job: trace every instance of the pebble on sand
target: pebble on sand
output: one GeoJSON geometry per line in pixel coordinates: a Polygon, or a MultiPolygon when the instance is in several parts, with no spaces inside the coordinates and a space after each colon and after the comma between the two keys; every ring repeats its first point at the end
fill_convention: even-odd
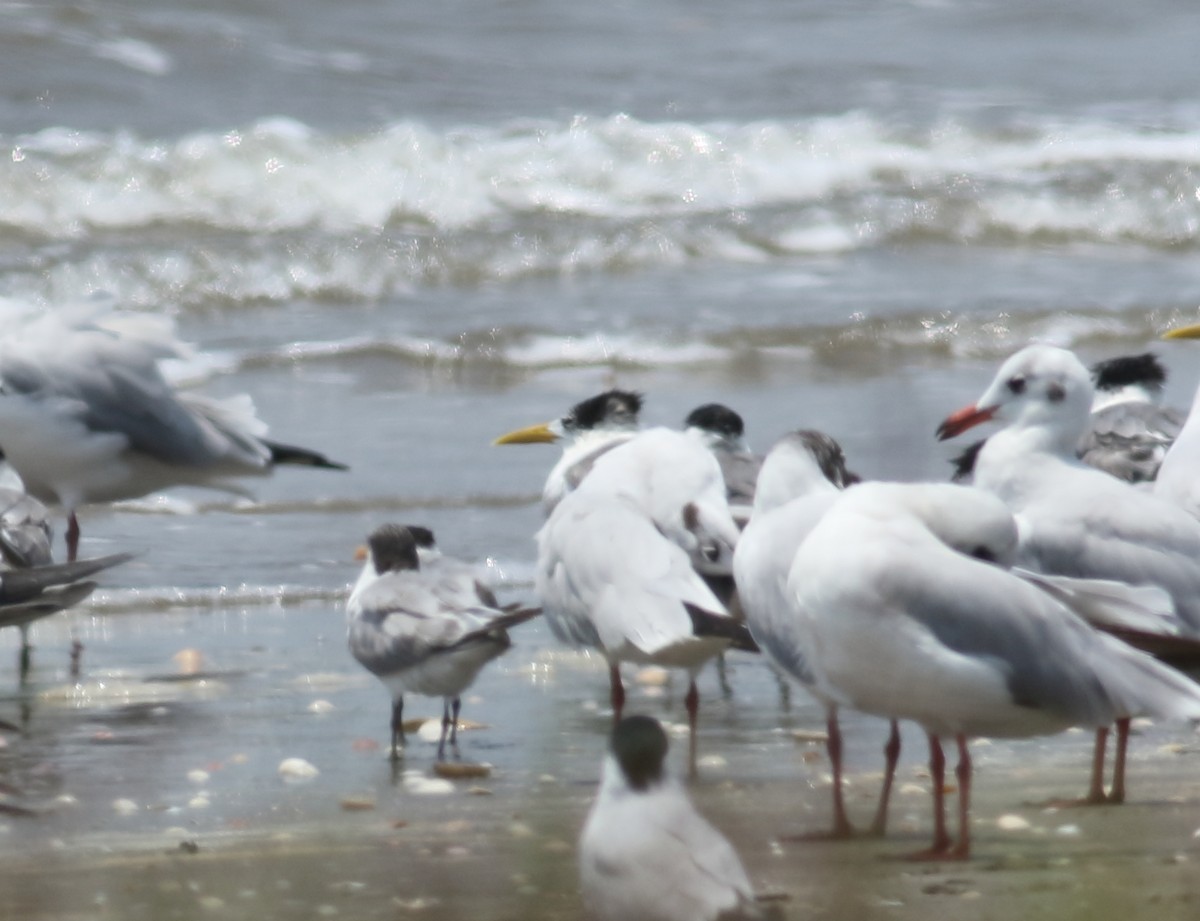
{"type": "Polygon", "coordinates": [[[285,782],[294,783],[310,781],[317,777],[320,772],[314,765],[302,758],[293,757],[283,760],[280,764],[278,770],[279,775],[285,782]]]}

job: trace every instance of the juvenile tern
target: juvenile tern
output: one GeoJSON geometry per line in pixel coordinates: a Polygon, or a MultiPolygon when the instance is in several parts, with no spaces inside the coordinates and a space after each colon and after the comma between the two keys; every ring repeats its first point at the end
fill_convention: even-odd
{"type": "Polygon", "coordinates": [[[562,418],[516,430],[496,438],[492,444],[499,445],[564,442],[562,455],[547,478],[543,492],[543,510],[548,515],[567,492],[577,487],[599,457],[614,447],[632,438],[638,431],[643,398],[640,394],[626,390],[612,389],[578,403],[562,418]]]}
{"type": "Polygon", "coordinates": [[[763,917],[745,869],[728,840],[696,811],[682,786],[666,769],[667,736],[658,722],[648,716],[628,716],[614,727],[598,793],[585,822],[579,842],[579,871],[585,914],[593,921],[746,921],[763,917]]]}
{"type": "Polygon", "coordinates": [[[164,318],[104,310],[94,307],[49,311],[35,317],[14,320],[0,339],[0,448],[31,494],[42,500],[59,504],[66,510],[68,560],[75,560],[80,536],[76,510],[82,504],[135,498],[176,485],[205,485],[224,489],[233,478],[267,474],[282,464],[346,469],[316,452],[268,440],[248,396],[219,400],[173,387],[163,375],[159,362],[188,354],[164,318]]]}
{"type": "Polygon", "coordinates": [[[381,681],[392,695],[391,734],[391,756],[395,761],[404,742],[402,713],[404,693],[442,697],[444,706],[438,760],[443,760],[448,732],[451,746],[455,746],[461,693],[472,684],[481,668],[511,646],[506,630],[541,613],[536,609],[501,611],[480,603],[466,606],[446,602],[439,594],[438,587],[420,569],[417,545],[409,529],[386,523],[368,537],[368,558],[346,604],[349,649],[354,658],[381,681]]]}
{"type": "Polygon", "coordinates": [[[863,484],[845,492],[814,528],[796,555],[787,585],[810,620],[817,685],[841,704],[879,715],[917,721],[929,735],[934,799],[934,839],[925,856],[964,859],[970,855],[970,801],[972,772],[967,740],[974,736],[1021,737],[1055,733],[1075,725],[1102,728],[1134,716],[1193,719],[1200,715],[1200,687],[1166,665],[1114,638],[1092,628],[1049,595],[996,563],[1009,563],[1017,550],[1017,525],[1003,504],[981,490],[948,484],[863,484]],[[953,737],[959,750],[959,837],[952,843],[944,821],[942,741],[953,737]]]}

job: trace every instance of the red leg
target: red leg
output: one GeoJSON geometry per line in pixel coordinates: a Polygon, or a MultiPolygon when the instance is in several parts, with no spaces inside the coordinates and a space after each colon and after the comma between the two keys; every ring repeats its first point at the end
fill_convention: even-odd
{"type": "Polygon", "coordinates": [[[1114,771],[1112,787],[1107,801],[1114,804],[1124,803],[1125,798],[1125,772],[1127,751],[1131,720],[1128,717],[1116,720],[1117,736],[1117,744],[1114,763],[1114,771]]]}
{"type": "Polygon", "coordinates": [[[698,692],[694,680],[690,680],[685,702],[689,726],[689,778],[694,780],[697,775],[697,723],[699,699],[698,692]]]}
{"type": "Polygon", "coordinates": [[[958,734],[956,738],[959,757],[956,773],[959,789],[959,841],[950,855],[957,859],[968,860],[970,853],[970,799],[972,776],[972,765],[966,735],[958,734]]]}
{"type": "Polygon", "coordinates": [[[931,847],[927,850],[911,855],[909,859],[920,860],[942,859],[950,848],[952,842],[946,829],[945,812],[945,756],[939,739],[931,733],[928,736],[930,752],[930,767],[934,822],[934,834],[931,847]]]}
{"type": "Polygon", "coordinates": [[[892,720],[890,724],[890,734],[884,749],[885,757],[885,773],[875,817],[869,829],[871,835],[881,837],[885,835],[890,797],[901,747],[901,740],[897,720],[892,720]]]}
{"type": "Polygon", "coordinates": [[[1091,776],[1088,792],[1082,803],[1091,805],[1106,803],[1106,796],[1104,786],[1104,768],[1107,738],[1109,733],[1109,728],[1101,728],[1096,731],[1091,776]]]}
{"type": "Polygon", "coordinates": [[[613,714],[613,721],[614,727],[620,722],[625,701],[625,695],[619,665],[610,663],[610,697],[613,714]]]}
{"type": "Polygon", "coordinates": [[[833,812],[833,825],[829,835],[834,838],[847,838],[853,836],[853,828],[848,818],[843,795],[843,745],[836,705],[830,705],[827,710],[827,751],[831,763],[832,777],[833,812]]]}

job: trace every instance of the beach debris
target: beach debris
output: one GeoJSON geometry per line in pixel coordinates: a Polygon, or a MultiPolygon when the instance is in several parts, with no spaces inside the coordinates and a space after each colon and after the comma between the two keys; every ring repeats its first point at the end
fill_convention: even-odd
{"type": "Polygon", "coordinates": [[[293,757],[282,760],[278,768],[278,774],[286,783],[297,783],[311,781],[319,775],[319,769],[305,759],[297,757],[293,757]]]}
{"type": "Polygon", "coordinates": [[[433,772],[439,777],[450,779],[472,779],[489,777],[492,772],[492,765],[485,763],[453,762],[436,762],[433,767],[433,772]]]}

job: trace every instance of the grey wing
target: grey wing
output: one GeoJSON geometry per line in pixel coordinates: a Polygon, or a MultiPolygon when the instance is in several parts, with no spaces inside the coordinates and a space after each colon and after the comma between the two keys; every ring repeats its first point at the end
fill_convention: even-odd
{"type": "Polygon", "coordinates": [[[1079,445],[1077,455],[1086,463],[1131,482],[1153,481],[1167,450],[1177,437],[1185,420],[1185,415],[1174,409],[1144,402],[1128,402],[1110,406],[1092,414],[1088,428],[1079,445]]]}
{"type": "Polygon", "coordinates": [[[934,572],[928,569],[933,560],[919,560],[921,548],[912,548],[911,565],[900,564],[894,567],[889,594],[903,607],[906,614],[929,630],[942,645],[959,654],[985,661],[1001,670],[1014,704],[1049,711],[1080,724],[1102,725],[1109,721],[1114,708],[1111,697],[1098,675],[1095,660],[1103,651],[1103,637],[1030,584],[1021,581],[1004,570],[954,553],[939,554],[934,572]]]}
{"type": "Polygon", "coordinates": [[[762,456],[744,453],[714,452],[720,465],[725,484],[729,502],[739,504],[752,504],[754,498],[757,479],[763,463],[762,456]]]}

